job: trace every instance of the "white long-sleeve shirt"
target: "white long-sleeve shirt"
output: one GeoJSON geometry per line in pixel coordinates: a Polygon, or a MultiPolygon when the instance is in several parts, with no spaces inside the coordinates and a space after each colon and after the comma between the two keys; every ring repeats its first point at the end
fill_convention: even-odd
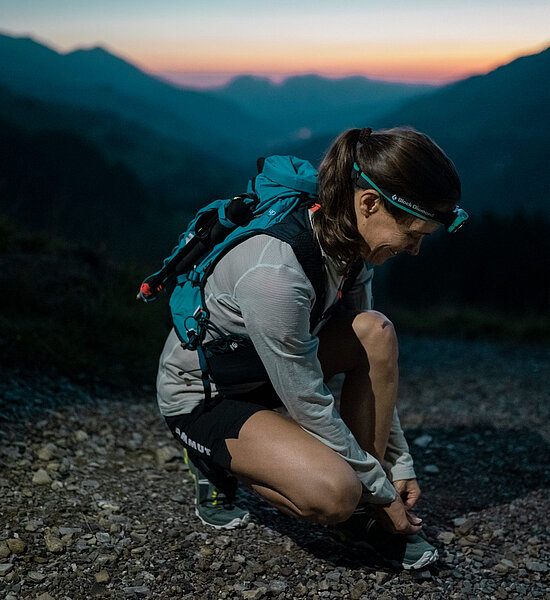
{"type": "MultiPolygon", "coordinates": [[[[257,235],[241,243],[222,258],[208,279],[205,289],[206,304],[212,321],[224,332],[249,336],[266,369],[273,386],[289,414],[301,427],[340,454],[354,469],[370,495],[372,503],[386,503],[394,498],[396,492],[387,476],[393,480],[416,477],[396,411],[385,458],[388,475],[378,461],[361,448],[337,411],[333,394],[324,382],[324,377],[317,355],[319,339],[310,329],[310,315],[315,299],[315,292],[289,244],[267,235],[257,235]]],[[[197,354],[183,349],[175,333],[171,331],[161,357],[157,385],[157,395],[161,413],[166,416],[190,412],[204,397],[197,354]]],[[[370,284],[372,272],[364,267],[346,301],[357,308],[371,308],[370,284]]],[[[335,262],[325,256],[326,292],[325,309],[336,302],[341,279],[335,262]]],[[[239,391],[253,390],[254,384],[240,387],[239,391]]]]}

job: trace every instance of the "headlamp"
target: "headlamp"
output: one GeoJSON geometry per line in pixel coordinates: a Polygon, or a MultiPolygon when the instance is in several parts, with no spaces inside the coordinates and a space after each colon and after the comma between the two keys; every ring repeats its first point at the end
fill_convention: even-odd
{"type": "Polygon", "coordinates": [[[406,212],[426,221],[433,221],[443,225],[448,232],[455,232],[462,227],[469,217],[468,213],[457,205],[451,212],[440,212],[425,208],[412,201],[390,192],[384,191],[380,188],[366,175],[361,171],[356,162],[353,167],[352,177],[356,185],[363,189],[373,189],[380,193],[388,202],[406,212]]]}

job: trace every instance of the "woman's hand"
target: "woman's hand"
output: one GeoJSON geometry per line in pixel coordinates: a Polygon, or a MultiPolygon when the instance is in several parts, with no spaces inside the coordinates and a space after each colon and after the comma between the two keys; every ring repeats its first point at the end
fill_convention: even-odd
{"type": "Polygon", "coordinates": [[[406,510],[411,510],[416,503],[421,493],[418,483],[416,479],[403,479],[394,481],[393,484],[398,494],[402,500],[406,510]]]}
{"type": "Polygon", "coordinates": [[[413,534],[418,533],[421,529],[421,520],[407,510],[398,492],[390,505],[376,507],[377,515],[376,519],[383,528],[392,533],[407,534],[413,534]]]}
{"type": "Polygon", "coordinates": [[[418,483],[416,479],[395,480],[393,483],[398,495],[401,497],[408,520],[414,525],[421,525],[422,520],[413,513],[412,509],[415,505],[421,493],[418,483]]]}

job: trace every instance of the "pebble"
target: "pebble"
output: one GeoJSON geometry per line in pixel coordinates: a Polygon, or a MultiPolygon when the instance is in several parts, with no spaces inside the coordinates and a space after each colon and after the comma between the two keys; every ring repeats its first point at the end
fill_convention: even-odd
{"type": "Polygon", "coordinates": [[[258,598],[262,598],[267,592],[267,588],[265,587],[261,587],[251,590],[246,590],[242,592],[242,598],[246,600],[254,600],[258,598]]]}
{"type": "Polygon", "coordinates": [[[45,580],[47,576],[44,574],[40,572],[34,571],[30,571],[28,574],[28,579],[33,582],[36,583],[40,583],[45,580]]]}
{"type": "Polygon", "coordinates": [[[6,542],[0,542],[0,559],[5,558],[7,558],[11,553],[11,552],[6,542]]]}
{"type": "Polygon", "coordinates": [[[182,493],[178,492],[170,496],[170,500],[171,500],[180,504],[185,504],[188,500],[182,493]]]}
{"type": "Polygon", "coordinates": [[[424,472],[431,474],[436,474],[440,472],[439,466],[438,468],[437,465],[433,464],[429,464],[424,466],[424,472]]]}
{"type": "Polygon", "coordinates": [[[425,448],[431,443],[433,439],[431,435],[427,434],[424,434],[414,439],[413,443],[417,446],[421,448],[425,448]]]}
{"type": "Polygon", "coordinates": [[[182,455],[181,451],[177,448],[171,445],[167,445],[157,449],[155,453],[156,461],[159,466],[165,466],[165,464],[177,459],[181,459],[182,455]]]}
{"type": "Polygon", "coordinates": [[[108,583],[110,580],[110,576],[108,572],[104,570],[100,571],[94,575],[95,581],[98,583],[108,583]]]}
{"type": "Polygon", "coordinates": [[[454,539],[455,539],[455,535],[453,532],[449,531],[442,531],[437,535],[437,539],[444,544],[447,545],[451,544],[454,539]]]}
{"type": "Polygon", "coordinates": [[[45,592],[37,596],[36,600],[54,600],[54,599],[49,593],[45,592]]]}
{"type": "Polygon", "coordinates": [[[39,485],[47,485],[51,484],[52,480],[46,470],[40,467],[34,474],[32,479],[32,483],[39,485]]]}
{"type": "Polygon", "coordinates": [[[152,593],[150,588],[146,586],[131,586],[129,587],[124,587],[123,590],[124,593],[129,596],[135,595],[139,597],[151,597],[152,593]]]}
{"type": "Polygon", "coordinates": [[[56,533],[48,528],[47,527],[44,536],[45,544],[48,551],[54,553],[62,553],[65,548],[63,543],[60,539],[56,533]]]}
{"type": "Polygon", "coordinates": [[[418,570],[412,571],[412,575],[415,580],[424,581],[431,580],[432,576],[431,572],[427,569],[420,569],[422,570],[418,570]]]}
{"type": "Polygon", "coordinates": [[[26,545],[24,541],[18,538],[7,539],[7,545],[10,551],[15,554],[20,554],[24,552],[26,548],[26,545]]]}
{"type": "Polygon", "coordinates": [[[13,567],[13,563],[0,563],[0,577],[4,577],[5,576],[12,571],[13,567]]]}
{"type": "Polygon", "coordinates": [[[58,455],[58,448],[52,443],[48,443],[40,448],[37,452],[37,456],[40,460],[47,461],[51,460],[51,458],[58,455]]]}
{"type": "Polygon", "coordinates": [[[393,577],[390,573],[383,571],[377,571],[375,575],[375,580],[378,585],[383,585],[393,577]]]}
{"type": "Polygon", "coordinates": [[[359,600],[366,592],[368,588],[367,582],[361,578],[359,581],[354,584],[350,591],[350,600],[359,600]]]}
{"type": "Polygon", "coordinates": [[[528,561],[524,564],[529,571],[536,572],[544,573],[548,572],[549,568],[547,564],[542,562],[536,561],[528,561]]]}
{"type": "Polygon", "coordinates": [[[456,528],[457,532],[462,535],[465,536],[469,534],[472,530],[474,527],[474,523],[472,519],[467,518],[462,521],[456,528]]]}
{"type": "Polygon", "coordinates": [[[271,581],[268,588],[269,592],[274,593],[279,593],[284,592],[287,587],[287,583],[281,580],[274,579],[276,580],[271,581]]]}
{"type": "Polygon", "coordinates": [[[87,441],[89,438],[89,436],[85,431],[81,430],[77,430],[74,434],[74,440],[80,443],[87,441]]]}

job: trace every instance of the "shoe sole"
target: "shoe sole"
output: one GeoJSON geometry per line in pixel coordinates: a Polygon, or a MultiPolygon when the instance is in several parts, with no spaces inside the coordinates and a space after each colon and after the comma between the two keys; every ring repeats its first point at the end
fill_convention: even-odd
{"type": "MultiPolygon", "coordinates": [[[[432,551],[426,551],[418,560],[413,563],[405,563],[390,559],[386,557],[369,544],[363,541],[363,542],[354,544],[358,547],[370,552],[378,557],[390,566],[407,570],[419,570],[437,561],[439,557],[437,548],[432,551]]],[[[345,545],[350,543],[336,532],[333,536],[336,540],[345,545]]]]}
{"type": "Polygon", "coordinates": [[[216,529],[223,529],[230,530],[245,527],[249,523],[250,519],[250,514],[248,513],[242,517],[238,517],[234,519],[228,523],[223,525],[218,525],[207,521],[201,516],[197,507],[196,506],[195,511],[196,516],[200,519],[203,524],[216,529]]]}
{"type": "Polygon", "coordinates": [[[416,570],[421,569],[437,561],[439,557],[437,549],[433,551],[426,551],[420,559],[414,563],[409,565],[407,564],[400,564],[406,570],[416,570]]]}

